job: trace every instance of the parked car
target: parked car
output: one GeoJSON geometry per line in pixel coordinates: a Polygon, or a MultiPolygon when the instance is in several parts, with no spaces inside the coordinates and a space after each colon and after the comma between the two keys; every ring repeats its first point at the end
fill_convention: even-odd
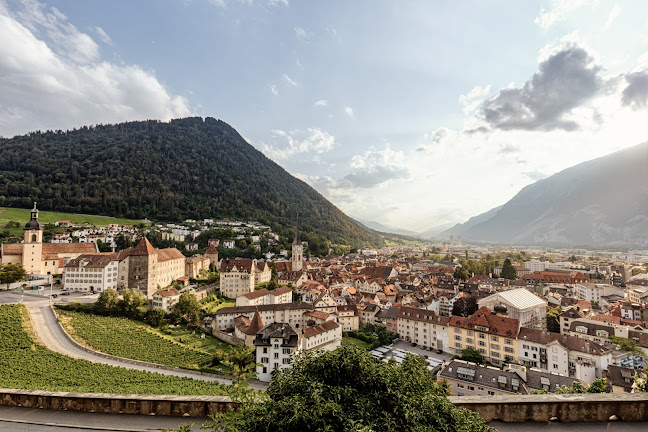
{"type": "Polygon", "coordinates": [[[66,291],[62,292],[61,291],[60,295],[70,295],[70,292],[66,291]]]}
{"type": "Polygon", "coordinates": [[[56,294],[52,294],[52,298],[56,298],[59,296],[56,294]]]}
{"type": "Polygon", "coordinates": [[[418,345],[415,343],[411,343],[411,347],[415,347],[418,345]]]}
{"type": "Polygon", "coordinates": [[[437,349],[436,352],[438,354],[442,354],[443,352],[443,350],[441,349],[437,349]]]}

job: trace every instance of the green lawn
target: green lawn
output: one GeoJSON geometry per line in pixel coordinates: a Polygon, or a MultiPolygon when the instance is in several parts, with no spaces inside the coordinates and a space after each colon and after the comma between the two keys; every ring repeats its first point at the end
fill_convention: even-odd
{"type": "MultiPolygon", "coordinates": [[[[39,221],[44,224],[50,223],[53,224],[59,220],[68,220],[74,223],[82,224],[87,223],[93,226],[105,226],[112,224],[134,225],[143,222],[140,220],[136,220],[93,215],[88,215],[46,211],[39,211],[39,221]]],[[[20,230],[22,230],[22,226],[30,220],[30,209],[22,209],[16,208],[0,207],[0,228],[4,228],[7,223],[11,221],[16,221],[20,223],[20,230]]]]}
{"type": "Polygon", "coordinates": [[[219,299],[218,298],[213,301],[203,304],[201,304],[201,308],[204,313],[209,315],[214,313],[218,310],[225,307],[232,307],[236,305],[236,299],[223,298],[219,299]]]}
{"type": "Polygon", "coordinates": [[[32,334],[26,309],[23,305],[0,305],[0,388],[81,392],[149,394],[206,395],[227,395],[227,387],[220,384],[133,370],[72,358],[49,350],[38,343],[32,334]]]}
{"type": "Polygon", "coordinates": [[[342,346],[353,345],[363,349],[367,349],[372,345],[359,339],[347,336],[342,337],[342,346]]]}
{"type": "Polygon", "coordinates": [[[59,318],[66,329],[77,341],[94,349],[117,356],[167,365],[176,367],[217,372],[223,372],[210,367],[210,363],[216,352],[229,350],[230,346],[208,334],[202,340],[199,332],[193,332],[183,327],[163,327],[159,329],[154,328],[145,323],[121,317],[107,317],[77,312],[59,310],[59,318]]]}

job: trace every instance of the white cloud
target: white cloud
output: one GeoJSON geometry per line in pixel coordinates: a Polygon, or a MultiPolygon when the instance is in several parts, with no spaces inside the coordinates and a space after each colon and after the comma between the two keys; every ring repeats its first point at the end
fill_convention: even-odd
{"type": "Polygon", "coordinates": [[[270,90],[273,95],[278,96],[279,94],[278,90],[276,86],[277,85],[272,84],[271,86],[270,84],[270,90]]]}
{"type": "Polygon", "coordinates": [[[597,5],[599,0],[553,0],[551,3],[551,9],[547,10],[541,8],[539,15],[535,18],[534,22],[543,29],[547,29],[555,23],[565,20],[566,16],[578,9],[584,6],[591,5],[597,5]]]}
{"type": "Polygon", "coordinates": [[[305,41],[310,41],[313,35],[309,30],[305,28],[300,26],[295,26],[294,29],[295,35],[298,40],[305,41]]]}
{"type": "Polygon", "coordinates": [[[289,159],[299,154],[310,153],[315,156],[319,154],[325,153],[333,149],[335,145],[335,137],[332,135],[318,128],[310,128],[305,131],[296,130],[292,130],[288,132],[281,130],[276,130],[272,131],[273,135],[272,142],[268,143],[262,142],[254,143],[266,156],[275,161],[279,161],[289,159]]]}
{"type": "Polygon", "coordinates": [[[614,22],[617,18],[621,11],[621,7],[617,2],[612,8],[608,17],[602,29],[604,32],[610,29],[610,28],[614,22]]]}
{"type": "Polygon", "coordinates": [[[98,46],[90,36],[81,32],[56,8],[46,7],[35,1],[20,3],[20,9],[11,11],[0,2],[0,77],[0,95],[0,135],[9,136],[34,130],[63,129],[84,125],[154,118],[165,120],[192,114],[186,98],[171,94],[153,73],[135,65],[114,64],[100,59],[98,46]]]}
{"type": "Polygon", "coordinates": [[[324,107],[328,106],[328,101],[324,99],[323,99],[316,101],[314,105],[316,107],[324,107]]]}
{"type": "Polygon", "coordinates": [[[282,6],[289,7],[289,0],[209,0],[209,3],[222,8],[227,8],[230,4],[234,2],[251,6],[254,5],[265,5],[273,7],[282,6]]]}
{"type": "Polygon", "coordinates": [[[102,41],[106,44],[112,44],[112,41],[108,34],[101,28],[101,27],[98,26],[94,27],[94,30],[102,41]]]}
{"type": "Polygon", "coordinates": [[[346,115],[350,118],[354,118],[354,113],[353,109],[349,106],[346,106],[344,110],[345,115],[346,115]]]}
{"type": "Polygon", "coordinates": [[[296,87],[299,85],[292,79],[287,74],[283,74],[283,79],[287,86],[292,87],[296,87]]]}
{"type": "Polygon", "coordinates": [[[463,111],[465,114],[469,114],[475,111],[488,95],[490,92],[491,88],[490,84],[484,87],[480,86],[475,86],[471,91],[464,95],[465,94],[460,95],[459,100],[463,107],[463,111]]]}

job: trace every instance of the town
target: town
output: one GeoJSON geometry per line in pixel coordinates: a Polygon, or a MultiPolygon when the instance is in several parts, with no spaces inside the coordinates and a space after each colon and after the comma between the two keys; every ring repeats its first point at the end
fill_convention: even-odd
{"type": "Polygon", "coordinates": [[[365,346],[377,360],[402,362],[407,353],[424,357],[438,378],[447,381],[453,395],[529,394],[603,382],[610,392],[634,392],[648,352],[648,251],[636,250],[625,252],[464,245],[459,237],[446,242],[393,246],[378,250],[363,249],[340,255],[308,256],[297,227],[292,239],[280,239],[269,227],[255,222],[213,221],[131,226],[78,227],[65,220],[55,224],[70,230],[43,243],[43,230],[35,203],[21,243],[4,243],[1,249],[2,266],[23,266],[27,282],[15,281],[7,288],[35,289],[46,295],[56,285],[58,294],[80,293],[101,297],[102,293],[134,289],[145,297],[149,307],[170,315],[184,294],[203,300],[215,295],[229,302],[210,313],[201,313],[199,329],[227,344],[248,347],[254,351],[257,379],[268,383],[274,370],[290,368],[297,352],[330,351],[349,343],[365,346]],[[292,241],[289,251],[266,252],[264,259],[237,257],[219,258],[219,251],[235,248],[237,241],[250,238],[243,248],[259,249],[292,241]],[[212,226],[225,226],[237,235],[231,239],[208,239],[205,250],[198,250],[197,237],[212,226]],[[155,232],[185,248],[155,248],[145,235],[155,232]],[[103,241],[112,251],[100,252],[97,246],[103,241]]]}

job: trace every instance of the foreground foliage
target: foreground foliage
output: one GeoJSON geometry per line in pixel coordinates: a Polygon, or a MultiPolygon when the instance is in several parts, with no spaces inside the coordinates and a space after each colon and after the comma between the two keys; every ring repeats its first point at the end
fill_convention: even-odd
{"type": "Polygon", "coordinates": [[[297,356],[292,368],[282,370],[274,375],[267,393],[268,402],[262,403],[253,401],[243,392],[240,398],[242,408],[238,411],[216,416],[211,426],[216,430],[223,430],[221,422],[226,424],[226,430],[235,431],[463,431],[492,431],[476,413],[457,408],[447,400],[448,386],[435,381],[432,373],[427,370],[427,361],[417,356],[408,356],[402,365],[377,361],[365,351],[352,347],[342,347],[334,351],[321,353],[303,353],[297,356]]]}
{"type": "Polygon", "coordinates": [[[227,395],[227,387],[220,384],[127,369],[71,358],[49,350],[37,343],[29,332],[27,312],[23,305],[0,305],[0,334],[2,338],[0,345],[0,388],[84,392],[98,392],[148,394],[209,395],[227,395]]]}

